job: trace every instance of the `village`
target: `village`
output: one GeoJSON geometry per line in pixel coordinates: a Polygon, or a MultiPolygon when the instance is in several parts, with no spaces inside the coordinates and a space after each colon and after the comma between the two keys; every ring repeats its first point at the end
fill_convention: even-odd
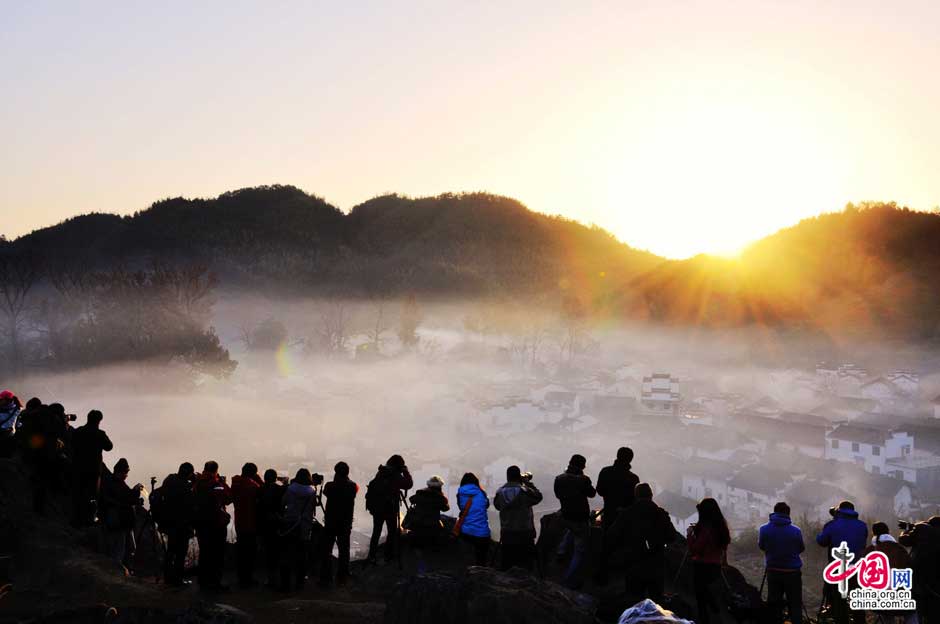
{"type": "Polygon", "coordinates": [[[571,452],[582,452],[588,459],[587,473],[593,476],[612,461],[617,446],[630,445],[636,452],[634,470],[654,487],[659,504],[668,510],[677,529],[683,531],[696,520],[696,502],[707,496],[718,500],[737,534],[752,530],[764,521],[778,500],[787,500],[801,523],[814,526],[829,520],[829,508],[843,499],[854,500],[865,516],[890,521],[933,515],[940,506],[940,397],[924,399],[918,373],[894,370],[876,375],[855,365],[821,363],[813,371],[791,371],[787,380],[791,405],[785,400],[728,393],[699,393],[700,384],[663,371],[642,375],[634,366],[593,375],[575,382],[527,383],[509,379],[466,388],[466,396],[441,398],[433,403],[434,419],[421,426],[431,439],[457,434],[461,446],[435,457],[419,444],[408,451],[416,485],[433,475],[442,475],[448,492],[454,492],[464,470],[474,467],[485,490],[494,492],[504,481],[506,467],[514,463],[534,473],[536,485],[547,494],[540,512],[549,513],[558,505],[551,493],[553,477],[562,471],[571,452]],[[810,410],[793,407],[816,403],[810,410]]]}

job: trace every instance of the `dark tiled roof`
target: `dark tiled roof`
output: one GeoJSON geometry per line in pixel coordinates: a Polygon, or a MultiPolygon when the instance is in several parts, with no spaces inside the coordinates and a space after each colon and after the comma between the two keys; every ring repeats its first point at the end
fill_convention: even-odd
{"type": "Polygon", "coordinates": [[[787,473],[768,469],[758,465],[753,465],[745,467],[729,481],[729,486],[734,488],[766,495],[774,495],[785,488],[787,484],[791,479],[787,473]]]}
{"type": "Polygon", "coordinates": [[[663,491],[654,497],[654,501],[661,507],[676,517],[682,519],[686,519],[696,513],[696,501],[690,498],[685,497],[670,491],[663,491]]]}
{"type": "Polygon", "coordinates": [[[853,442],[875,445],[883,445],[889,434],[886,430],[873,427],[867,427],[843,424],[839,426],[831,432],[827,434],[827,438],[832,439],[845,440],[853,442]]]}
{"type": "Polygon", "coordinates": [[[683,464],[681,472],[683,476],[699,477],[703,477],[721,480],[726,480],[734,475],[738,467],[727,462],[720,461],[699,457],[692,457],[683,464]]]}

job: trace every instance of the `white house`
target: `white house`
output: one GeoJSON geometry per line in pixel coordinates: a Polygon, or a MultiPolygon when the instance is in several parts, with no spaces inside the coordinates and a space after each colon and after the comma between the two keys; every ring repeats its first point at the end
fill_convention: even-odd
{"type": "Polygon", "coordinates": [[[679,379],[673,377],[667,373],[656,373],[643,379],[640,397],[640,410],[649,415],[677,415],[681,397],[679,383],[679,379]]]}
{"type": "Polygon", "coordinates": [[[903,457],[887,460],[885,473],[897,479],[916,485],[921,492],[940,492],[940,457],[931,453],[916,449],[910,454],[903,457]]]}
{"type": "Polygon", "coordinates": [[[914,438],[908,433],[901,431],[889,431],[875,427],[849,424],[843,424],[826,434],[825,458],[843,462],[855,463],[870,473],[878,475],[886,474],[887,470],[886,461],[902,458],[912,454],[914,446],[914,438]]]}
{"type": "Polygon", "coordinates": [[[783,500],[787,501],[791,508],[791,516],[794,522],[798,523],[806,521],[819,523],[823,523],[832,519],[828,510],[842,500],[848,500],[852,498],[843,488],[809,478],[793,483],[783,494],[783,500]]]}
{"type": "Polygon", "coordinates": [[[735,516],[752,523],[758,522],[771,512],[775,503],[781,499],[781,494],[792,480],[788,473],[770,469],[758,464],[744,467],[728,481],[729,508],[735,516]]]}
{"type": "Polygon", "coordinates": [[[684,462],[681,468],[683,496],[697,500],[707,497],[715,498],[720,504],[728,501],[728,481],[736,472],[738,467],[731,463],[698,457],[694,457],[684,462]]]}
{"type": "Polygon", "coordinates": [[[909,397],[916,397],[920,391],[920,382],[919,375],[911,371],[898,370],[885,374],[884,377],[891,382],[909,397]]]}
{"type": "Polygon", "coordinates": [[[504,436],[513,434],[533,432],[542,423],[559,423],[563,417],[561,411],[549,411],[541,404],[526,400],[507,399],[503,402],[478,405],[478,412],[469,420],[468,425],[472,425],[477,432],[485,436],[504,436]]]}

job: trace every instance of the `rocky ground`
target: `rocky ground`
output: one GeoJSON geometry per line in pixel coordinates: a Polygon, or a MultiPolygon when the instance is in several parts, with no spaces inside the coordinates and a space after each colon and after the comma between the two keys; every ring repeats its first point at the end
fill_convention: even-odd
{"type": "MultiPolygon", "coordinates": [[[[29,473],[15,461],[0,459],[0,584],[10,584],[9,590],[0,597],[0,622],[94,622],[156,624],[175,622],[224,624],[248,622],[289,624],[314,621],[327,624],[370,623],[405,624],[427,622],[460,624],[518,622],[573,624],[615,621],[628,605],[622,595],[623,579],[615,574],[605,586],[594,585],[588,577],[581,592],[570,591],[555,582],[563,568],[546,549],[543,566],[545,580],[517,569],[507,573],[471,566],[472,553],[459,542],[439,552],[421,552],[405,547],[401,562],[375,566],[356,560],[352,565],[353,580],[345,587],[323,590],[311,580],[303,591],[284,595],[262,587],[207,595],[194,585],[176,590],[159,583],[152,536],[144,531],[134,577],[96,552],[96,530],[74,531],[65,522],[65,495],[51,496],[45,517],[33,514],[29,473]]],[[[684,550],[681,544],[667,552],[667,607],[684,617],[694,616],[690,596],[691,568],[682,564],[684,550]]],[[[728,568],[724,599],[728,605],[737,605],[738,620],[726,614],[725,621],[759,621],[757,593],[734,568],[728,568]]],[[[553,542],[552,528],[544,530],[546,543],[553,542]]],[[[234,584],[234,571],[229,569],[227,582],[234,584]]]]}

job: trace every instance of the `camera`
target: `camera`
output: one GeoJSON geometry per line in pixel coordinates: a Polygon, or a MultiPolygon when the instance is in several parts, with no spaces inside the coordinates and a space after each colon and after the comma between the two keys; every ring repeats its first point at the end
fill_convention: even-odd
{"type": "Polygon", "coordinates": [[[77,421],[77,417],[78,418],[76,414],[66,414],[65,416],[67,421],[69,422],[73,422],[77,421]]]}
{"type": "Polygon", "coordinates": [[[898,528],[903,531],[911,531],[914,527],[914,523],[905,521],[898,521],[898,528]]]}
{"type": "Polygon", "coordinates": [[[532,481],[533,475],[532,473],[527,471],[521,474],[521,478],[524,483],[528,483],[532,481]]]}
{"type": "Polygon", "coordinates": [[[312,482],[314,486],[320,486],[324,481],[324,475],[317,473],[313,473],[311,476],[312,482]]]}

